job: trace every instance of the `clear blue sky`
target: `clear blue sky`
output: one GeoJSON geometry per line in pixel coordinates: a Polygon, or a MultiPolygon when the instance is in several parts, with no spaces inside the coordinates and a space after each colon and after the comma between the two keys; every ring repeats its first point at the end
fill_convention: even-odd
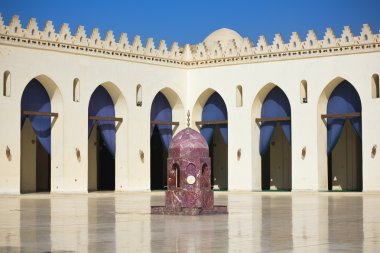
{"type": "Polygon", "coordinates": [[[113,30],[117,41],[121,32],[127,32],[131,44],[134,35],[141,35],[144,45],[148,37],[153,37],[156,45],[162,38],[167,41],[168,46],[174,41],[178,41],[180,45],[187,43],[193,44],[201,42],[208,34],[217,29],[224,27],[235,30],[244,37],[250,37],[256,44],[259,35],[265,35],[270,44],[273,40],[274,34],[279,33],[283,35],[285,42],[288,42],[292,31],[296,31],[300,33],[302,40],[306,37],[307,31],[313,28],[317,33],[318,37],[322,38],[327,27],[332,27],[338,37],[344,25],[350,25],[355,35],[359,34],[362,23],[370,23],[373,32],[379,33],[380,24],[380,0],[319,0],[315,1],[285,0],[202,0],[181,1],[167,0],[121,0],[117,1],[109,0],[9,0],[0,0],[0,10],[7,25],[12,15],[16,14],[20,16],[24,28],[31,17],[36,17],[40,30],[47,20],[52,20],[57,33],[63,22],[69,23],[73,35],[79,25],[84,25],[88,37],[94,27],[98,27],[103,37],[107,30],[113,30]]]}

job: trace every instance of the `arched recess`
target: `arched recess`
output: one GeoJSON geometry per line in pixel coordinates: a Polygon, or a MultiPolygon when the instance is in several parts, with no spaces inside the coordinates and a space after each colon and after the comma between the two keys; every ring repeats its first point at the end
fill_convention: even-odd
{"type": "Polygon", "coordinates": [[[88,110],[88,137],[88,191],[101,190],[121,191],[126,189],[127,173],[127,166],[125,157],[127,153],[126,135],[126,124],[127,108],[125,99],[118,87],[114,84],[110,82],[105,82],[98,86],[90,96],[88,110]]]}
{"type": "Polygon", "coordinates": [[[273,86],[268,92],[261,105],[260,118],[255,118],[255,122],[260,129],[259,142],[259,153],[261,157],[261,190],[291,190],[291,174],[292,176],[291,167],[291,112],[289,100],[283,90],[277,86],[273,86]]]}
{"type": "MultiPolygon", "coordinates": [[[[178,96],[177,92],[172,89],[168,87],[166,87],[162,89],[161,88],[160,92],[165,95],[165,96],[169,103],[171,108],[172,108],[172,118],[173,122],[179,122],[185,118],[183,117],[187,114],[184,110],[183,103],[179,96],[178,96]]],[[[173,125],[173,135],[174,135],[182,129],[186,127],[185,125],[181,126],[173,125]]]]}
{"type": "Polygon", "coordinates": [[[340,77],[331,81],[322,92],[319,98],[318,107],[318,137],[318,148],[319,190],[358,191],[362,191],[362,143],[361,138],[362,134],[361,129],[361,102],[359,94],[350,82],[340,77]]]}
{"type": "Polygon", "coordinates": [[[255,98],[252,105],[252,111],[251,115],[252,119],[252,138],[251,142],[252,152],[252,189],[260,192],[263,188],[262,182],[263,178],[262,171],[263,170],[262,165],[262,157],[260,152],[260,148],[261,122],[257,122],[256,119],[262,118],[262,112],[263,104],[268,94],[277,86],[273,83],[268,83],[260,89],[255,98]]]}
{"type": "Polygon", "coordinates": [[[73,101],[75,102],[79,102],[80,100],[80,80],[77,78],[76,77],[73,81],[73,101]]]}
{"type": "Polygon", "coordinates": [[[228,114],[226,105],[223,98],[221,97],[219,93],[211,89],[207,89],[198,98],[194,106],[192,117],[195,121],[197,126],[201,133],[208,143],[211,160],[211,176],[212,180],[211,184],[214,190],[228,190],[228,114]]]}
{"type": "Polygon", "coordinates": [[[302,80],[300,83],[300,102],[303,103],[307,103],[308,101],[308,91],[307,82],[306,80],[302,80]]]}
{"type": "Polygon", "coordinates": [[[10,97],[11,95],[11,75],[10,71],[5,71],[3,75],[3,96],[10,97]]]}
{"type": "Polygon", "coordinates": [[[380,97],[379,82],[379,75],[377,74],[373,74],[371,80],[372,96],[372,98],[378,98],[380,97]]]}
{"type": "Polygon", "coordinates": [[[239,86],[236,86],[236,107],[242,107],[243,105],[243,89],[241,85],[237,85],[239,86]]]}
{"type": "Polygon", "coordinates": [[[59,190],[59,182],[62,169],[62,158],[61,147],[63,142],[62,127],[62,96],[56,84],[48,77],[44,75],[40,75],[30,80],[23,91],[21,98],[21,110],[20,114],[21,120],[21,158],[20,193],[36,192],[47,192],[59,190]]]}
{"type": "Polygon", "coordinates": [[[140,84],[139,83],[136,87],[136,106],[137,106],[141,107],[142,105],[142,85],[140,84]]]}
{"type": "Polygon", "coordinates": [[[170,88],[166,87],[157,93],[152,102],[150,118],[150,180],[151,190],[164,190],[167,186],[167,165],[168,149],[172,139],[172,137],[179,128],[179,120],[184,116],[183,106],[182,102],[177,94],[170,88]]]}

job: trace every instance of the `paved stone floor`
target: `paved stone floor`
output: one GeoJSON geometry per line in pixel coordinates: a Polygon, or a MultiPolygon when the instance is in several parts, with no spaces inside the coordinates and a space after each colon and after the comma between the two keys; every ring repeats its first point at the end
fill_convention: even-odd
{"type": "Polygon", "coordinates": [[[65,195],[29,194],[18,196],[0,195],[0,252],[183,252],[357,252],[380,252],[380,194],[362,193],[236,193],[216,192],[216,204],[226,204],[229,208],[229,215],[203,216],[194,217],[150,215],[150,205],[162,205],[164,201],[164,192],[152,193],[98,193],[65,195]]]}

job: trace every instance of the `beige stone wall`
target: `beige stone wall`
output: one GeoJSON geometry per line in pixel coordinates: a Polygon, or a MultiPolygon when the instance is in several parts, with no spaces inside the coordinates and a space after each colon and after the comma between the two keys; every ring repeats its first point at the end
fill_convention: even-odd
{"type": "Polygon", "coordinates": [[[93,191],[97,190],[97,148],[96,144],[97,140],[97,128],[98,127],[94,126],[90,135],[88,142],[88,189],[89,191],[93,191]]]}
{"type": "Polygon", "coordinates": [[[260,117],[261,105],[270,89],[276,85],[283,89],[287,96],[291,105],[292,123],[292,190],[327,190],[327,182],[326,127],[320,115],[326,113],[327,100],[333,89],[341,80],[346,79],[356,88],[360,96],[362,104],[363,162],[363,191],[380,190],[376,184],[380,179],[380,174],[377,170],[378,156],[371,158],[371,150],[373,146],[380,142],[380,138],[376,131],[380,126],[380,118],[378,112],[380,108],[380,100],[371,97],[371,78],[374,73],[380,72],[380,54],[376,52],[365,54],[318,58],[289,61],[279,61],[261,64],[250,64],[197,69],[189,70],[188,89],[188,96],[189,106],[193,112],[193,120],[199,120],[201,116],[200,104],[204,104],[211,91],[217,91],[223,98],[227,107],[229,123],[229,166],[229,190],[261,190],[261,158],[259,154],[259,128],[253,120],[260,117]],[[308,103],[304,104],[300,103],[300,84],[301,80],[306,80],[308,85],[308,103]],[[236,97],[235,90],[237,85],[242,85],[244,103],[242,107],[236,107],[236,97]],[[241,157],[239,161],[236,157],[237,149],[241,149],[241,157]],[[303,147],[306,147],[306,156],[302,159],[301,154],[303,147]]]}
{"type": "Polygon", "coordinates": [[[186,126],[186,112],[191,111],[191,126],[196,129],[195,121],[201,120],[202,108],[212,92],[217,91],[225,101],[228,113],[228,190],[261,190],[261,162],[258,148],[260,130],[254,119],[260,117],[262,103],[270,89],[277,85],[285,92],[291,105],[292,121],[292,190],[327,190],[326,126],[319,115],[325,113],[329,95],[339,82],[345,79],[354,85],[361,97],[362,107],[363,191],[380,191],[379,155],[371,156],[371,151],[374,145],[380,146],[380,98],[372,98],[371,75],[380,73],[380,47],[378,34],[373,34],[368,25],[364,26],[360,36],[353,36],[349,28],[345,28],[339,39],[329,29],[321,41],[311,31],[304,42],[294,33],[288,43],[284,43],[282,37],[278,35],[270,46],[262,36],[255,46],[247,37],[241,40],[238,47],[235,39],[226,42],[225,48],[208,49],[204,44],[180,47],[176,44],[169,50],[164,42],[160,42],[158,49],[150,39],[144,48],[138,37],[130,45],[123,34],[118,43],[111,32],[102,41],[97,30],[80,42],[83,27],[79,29],[75,35],[71,35],[66,25],[56,34],[50,23],[40,32],[33,22],[24,29],[16,18],[8,27],[0,21],[0,77],[11,76],[5,82],[12,87],[10,93],[0,96],[0,116],[3,130],[0,134],[0,193],[20,193],[21,167],[20,103],[23,90],[30,80],[37,78],[46,89],[51,99],[52,111],[60,115],[52,121],[51,192],[88,192],[89,145],[87,129],[89,98],[98,85],[103,85],[110,94],[115,104],[116,117],[122,117],[123,121],[117,128],[116,138],[115,191],[148,191],[150,186],[150,110],[153,99],[160,90],[164,93],[173,109],[173,121],[180,121],[180,126],[173,129],[175,134],[186,126]],[[307,81],[308,103],[301,103],[300,93],[301,81],[307,81]],[[73,101],[73,80],[79,80],[79,101],[73,101]],[[136,88],[140,84],[142,88],[142,106],[136,106],[136,88]],[[236,89],[241,85],[243,106],[236,106],[236,89]],[[301,150],[306,147],[306,156],[301,158],[301,150]],[[241,150],[241,158],[237,158],[237,150],[241,150]],[[7,146],[12,154],[6,157],[7,146]],[[32,34],[33,27],[38,33],[32,34]]]}
{"type": "Polygon", "coordinates": [[[173,107],[173,120],[181,122],[176,131],[186,127],[186,112],[184,108],[186,101],[187,74],[185,70],[158,66],[141,64],[70,54],[0,45],[1,59],[0,73],[9,70],[12,75],[12,92],[10,97],[0,96],[0,116],[5,119],[3,129],[7,129],[1,136],[1,145],[3,153],[0,157],[0,192],[20,193],[20,164],[21,160],[20,109],[22,92],[30,80],[37,78],[43,84],[51,98],[52,106],[52,112],[60,113],[52,127],[51,186],[53,192],[87,192],[88,176],[88,136],[87,132],[88,108],[89,100],[92,93],[98,85],[104,85],[114,101],[115,105],[116,117],[122,117],[123,121],[117,129],[116,175],[116,191],[123,191],[149,190],[150,180],[149,174],[150,116],[151,104],[156,94],[161,90],[168,98],[169,102],[173,107]],[[80,79],[80,102],[73,102],[73,81],[76,78],[80,79]],[[140,83],[143,88],[143,103],[141,107],[136,106],[136,87],[140,83]],[[5,151],[8,145],[12,155],[11,161],[6,158],[5,151]],[[144,161],[140,160],[140,149],[145,155],[144,161]],[[77,159],[76,152],[77,148],[80,152],[81,158],[77,159]]]}

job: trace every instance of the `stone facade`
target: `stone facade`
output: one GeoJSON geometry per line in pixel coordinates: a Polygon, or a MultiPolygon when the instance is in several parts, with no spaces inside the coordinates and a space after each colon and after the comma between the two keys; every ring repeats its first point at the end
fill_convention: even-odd
{"type": "Polygon", "coordinates": [[[173,135],[186,127],[186,112],[190,109],[192,117],[191,127],[197,129],[196,122],[201,120],[203,106],[213,92],[218,92],[225,102],[228,113],[228,190],[260,191],[262,170],[259,149],[260,126],[254,120],[260,117],[262,104],[269,91],[276,86],[280,87],[288,97],[292,111],[291,124],[292,132],[291,161],[292,191],[324,191],[328,189],[328,159],[326,153],[326,126],[320,115],[326,114],[327,101],[333,89],[343,80],[349,81],[359,93],[362,105],[362,170],[363,191],[379,191],[380,163],[376,150],[379,144],[380,112],[378,76],[380,72],[380,36],[378,32],[373,33],[369,25],[363,25],[360,35],[355,36],[349,27],[345,27],[338,38],[329,27],[322,39],[311,30],[303,41],[297,33],[293,33],[287,44],[281,35],[276,35],[271,45],[262,35],[255,44],[248,38],[243,38],[236,32],[226,29],[216,31],[199,44],[179,46],[175,41],[169,49],[164,40],[156,46],[152,38],[144,45],[138,35],[131,42],[124,32],[118,39],[110,30],[103,40],[96,28],[89,36],[81,25],[73,35],[68,24],[63,24],[58,33],[50,20],[42,30],[34,18],[23,28],[18,17],[14,16],[8,26],[0,16],[0,72],[2,76],[3,94],[0,98],[0,116],[3,124],[0,142],[0,193],[20,193],[22,148],[20,130],[20,100],[26,86],[34,77],[44,86],[51,99],[52,112],[57,113],[51,132],[51,192],[88,192],[88,170],[93,146],[88,139],[88,106],[91,95],[98,85],[104,86],[111,96],[115,106],[115,116],[124,119],[117,127],[115,165],[115,191],[149,191],[150,173],[150,126],[149,122],[152,101],[158,92],[162,92],[167,98],[172,108],[173,120],[180,123],[173,128],[173,135]],[[136,101],[138,86],[142,101],[136,101]]]}

